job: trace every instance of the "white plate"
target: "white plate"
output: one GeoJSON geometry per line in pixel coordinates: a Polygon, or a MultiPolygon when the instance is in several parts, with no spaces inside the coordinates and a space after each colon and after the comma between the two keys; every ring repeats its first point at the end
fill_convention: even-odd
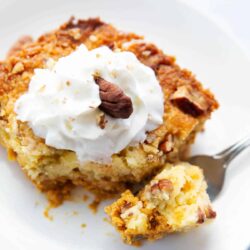
{"type": "MultiPolygon", "coordinates": [[[[214,153],[249,132],[250,117],[249,112],[250,105],[249,62],[243,52],[234,40],[217,27],[214,23],[195,11],[186,6],[175,1],[153,1],[132,0],[120,1],[116,0],[106,1],[91,0],[87,1],[48,0],[34,1],[0,0],[0,54],[2,59],[9,46],[21,35],[30,34],[37,36],[45,31],[53,29],[73,15],[83,18],[99,16],[123,30],[132,31],[145,35],[147,40],[155,42],[168,53],[176,56],[180,65],[191,69],[204,84],[213,90],[221,104],[220,110],[215,113],[212,120],[207,124],[206,132],[200,136],[194,148],[195,152],[214,153]]],[[[116,250],[121,249],[134,249],[123,244],[118,234],[107,222],[103,221],[105,215],[102,211],[104,203],[97,214],[93,215],[87,207],[87,203],[79,202],[67,202],[59,208],[52,211],[55,220],[51,222],[44,218],[43,213],[46,201],[43,195],[39,194],[14,163],[10,163],[6,158],[6,151],[0,148],[0,249],[23,249],[27,250],[40,249],[89,249],[93,250],[100,249],[116,250]],[[81,228],[81,223],[87,223],[87,228],[81,228]],[[74,211],[78,211],[78,215],[73,215],[74,211]]],[[[238,250],[245,249],[250,242],[249,226],[250,220],[250,185],[249,150],[236,159],[231,165],[224,192],[214,204],[218,216],[214,223],[206,225],[185,234],[171,235],[157,242],[145,244],[142,249],[215,250],[238,250]]]]}

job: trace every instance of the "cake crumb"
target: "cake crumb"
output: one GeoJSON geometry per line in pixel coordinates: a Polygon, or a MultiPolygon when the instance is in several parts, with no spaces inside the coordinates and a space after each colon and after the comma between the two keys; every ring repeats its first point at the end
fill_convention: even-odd
{"type": "Polygon", "coordinates": [[[136,247],[140,247],[144,244],[140,241],[136,241],[132,243],[132,246],[136,247]]]}
{"type": "Polygon", "coordinates": [[[35,202],[35,207],[39,206],[40,204],[40,202],[38,201],[35,202]]]}
{"type": "Polygon", "coordinates": [[[88,226],[84,223],[82,223],[81,226],[81,228],[86,228],[88,226]]]}
{"type": "Polygon", "coordinates": [[[14,150],[10,149],[8,149],[7,152],[8,159],[11,161],[15,161],[17,156],[16,152],[14,150]]]}
{"type": "Polygon", "coordinates": [[[43,213],[43,214],[49,221],[53,221],[54,220],[53,216],[49,214],[50,211],[53,207],[50,205],[48,205],[45,209],[43,213]]]}
{"type": "Polygon", "coordinates": [[[105,118],[105,114],[103,113],[99,114],[98,114],[96,118],[97,120],[97,125],[102,129],[104,129],[106,126],[107,120],[105,118]]]}
{"type": "Polygon", "coordinates": [[[95,42],[99,39],[94,35],[90,35],[89,37],[90,41],[95,42]]]}
{"type": "Polygon", "coordinates": [[[79,212],[78,211],[74,211],[73,210],[72,215],[76,215],[75,216],[79,214],[79,212]]]}
{"type": "Polygon", "coordinates": [[[46,192],[46,195],[49,202],[49,206],[52,208],[54,208],[60,206],[63,202],[67,200],[70,201],[72,198],[70,194],[71,191],[73,187],[74,187],[72,183],[68,182],[70,183],[64,184],[64,186],[62,187],[58,186],[58,188],[52,189],[46,192]]]}
{"type": "Polygon", "coordinates": [[[24,71],[24,67],[23,63],[19,62],[15,64],[13,68],[12,73],[15,74],[20,73],[24,71]]]}
{"type": "Polygon", "coordinates": [[[90,203],[88,207],[91,209],[94,214],[98,211],[98,208],[100,204],[101,200],[101,198],[97,196],[96,196],[94,200],[90,203]]]}
{"type": "Polygon", "coordinates": [[[89,196],[85,194],[84,194],[82,198],[83,201],[87,201],[89,198],[89,196]]]}
{"type": "Polygon", "coordinates": [[[109,219],[106,217],[104,217],[103,220],[105,222],[110,223],[109,219]]]}

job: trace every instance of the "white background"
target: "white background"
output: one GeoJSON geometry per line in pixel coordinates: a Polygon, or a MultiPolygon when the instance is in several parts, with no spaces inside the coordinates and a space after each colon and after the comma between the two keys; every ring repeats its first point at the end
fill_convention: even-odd
{"type": "Polygon", "coordinates": [[[250,0],[180,0],[189,5],[210,17],[217,23],[225,30],[235,36],[250,58],[250,0]]]}

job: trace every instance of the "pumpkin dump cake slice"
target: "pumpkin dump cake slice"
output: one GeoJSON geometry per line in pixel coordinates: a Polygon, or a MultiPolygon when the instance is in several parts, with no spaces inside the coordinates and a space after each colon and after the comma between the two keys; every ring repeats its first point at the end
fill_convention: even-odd
{"type": "Polygon", "coordinates": [[[151,180],[139,194],[135,196],[128,190],[123,193],[120,199],[115,202],[104,209],[110,217],[112,223],[121,234],[125,242],[131,244],[135,243],[143,239],[147,239],[154,240],[162,237],[170,233],[186,231],[203,223],[208,220],[216,217],[216,213],[212,209],[210,201],[206,191],[207,186],[201,169],[186,163],[181,162],[176,165],[166,164],[162,171],[151,180]]]}
{"type": "Polygon", "coordinates": [[[154,45],[143,41],[141,36],[119,31],[112,26],[97,19],[79,20],[71,19],[56,30],[45,34],[34,41],[29,37],[24,38],[16,44],[4,61],[0,62],[0,143],[7,149],[9,157],[18,161],[22,169],[31,181],[42,191],[46,193],[56,203],[60,203],[74,185],[84,186],[98,193],[112,194],[124,190],[129,185],[137,183],[152,175],[168,161],[172,162],[184,156],[189,146],[194,140],[196,133],[202,130],[204,123],[218,106],[213,94],[208,90],[203,89],[201,85],[189,71],[180,68],[173,57],[166,55],[154,45]]]}

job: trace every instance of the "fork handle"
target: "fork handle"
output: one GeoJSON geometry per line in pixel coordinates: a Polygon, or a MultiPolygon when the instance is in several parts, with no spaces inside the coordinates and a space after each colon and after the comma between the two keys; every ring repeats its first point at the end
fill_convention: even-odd
{"type": "Polygon", "coordinates": [[[231,161],[239,154],[245,149],[249,146],[250,146],[250,135],[247,135],[249,136],[243,138],[231,146],[219,153],[215,155],[215,157],[224,161],[224,167],[226,168],[231,161]]]}

